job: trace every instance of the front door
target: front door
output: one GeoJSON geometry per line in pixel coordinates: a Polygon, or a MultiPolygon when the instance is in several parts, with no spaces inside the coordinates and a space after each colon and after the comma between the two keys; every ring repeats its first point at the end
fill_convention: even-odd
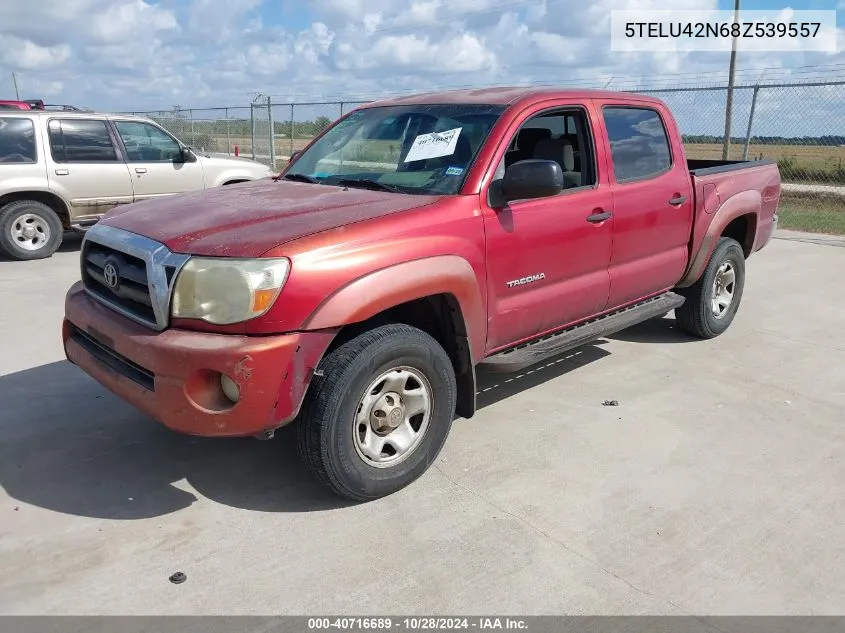
{"type": "Polygon", "coordinates": [[[125,149],[126,160],[133,179],[135,201],[186,192],[205,188],[204,175],[201,163],[197,160],[190,162],[183,162],[181,146],[176,140],[159,127],[147,122],[124,120],[114,120],[115,128],[125,149]]]}
{"type": "Polygon", "coordinates": [[[486,187],[481,191],[486,235],[486,254],[488,277],[488,353],[594,315],[604,309],[608,301],[609,283],[608,267],[611,252],[613,221],[613,199],[606,176],[595,160],[595,114],[590,103],[560,103],[526,113],[512,125],[509,145],[501,147],[495,159],[500,167],[489,185],[494,187],[514,161],[537,158],[558,161],[564,173],[565,189],[558,195],[491,206],[486,187]]]}

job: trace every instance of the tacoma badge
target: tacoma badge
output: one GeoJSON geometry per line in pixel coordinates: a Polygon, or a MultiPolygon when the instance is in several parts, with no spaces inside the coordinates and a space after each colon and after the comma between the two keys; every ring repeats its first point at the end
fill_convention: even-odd
{"type": "Polygon", "coordinates": [[[537,274],[531,275],[520,279],[506,282],[508,287],[511,288],[520,285],[522,285],[538,281],[545,279],[545,273],[539,273],[537,274]]]}

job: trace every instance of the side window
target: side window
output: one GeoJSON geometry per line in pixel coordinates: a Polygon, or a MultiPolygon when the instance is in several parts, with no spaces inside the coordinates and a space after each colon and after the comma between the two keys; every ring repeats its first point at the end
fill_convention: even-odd
{"type": "Polygon", "coordinates": [[[610,142],[612,161],[617,182],[647,179],[666,171],[671,167],[671,159],[667,134],[659,114],[652,109],[624,107],[604,107],[603,114],[610,142]]]}
{"type": "Polygon", "coordinates": [[[115,125],[126,149],[127,161],[132,162],[172,162],[181,158],[181,149],[178,143],[171,137],[155,126],[147,123],[131,121],[116,121],[115,125]]]}
{"type": "Polygon", "coordinates": [[[30,119],[23,118],[3,117],[0,120],[0,163],[35,163],[37,159],[34,125],[30,119]]]}
{"type": "Polygon", "coordinates": [[[52,157],[56,162],[65,163],[114,162],[118,160],[117,154],[108,131],[105,121],[99,120],[69,119],[54,119],[49,122],[48,130],[52,157]]]}
{"type": "Polygon", "coordinates": [[[586,115],[583,111],[570,109],[541,113],[527,120],[515,135],[514,148],[505,154],[505,169],[516,162],[528,159],[540,159],[551,160],[559,163],[564,175],[564,185],[566,189],[595,185],[596,179],[593,156],[593,146],[586,115]]]}

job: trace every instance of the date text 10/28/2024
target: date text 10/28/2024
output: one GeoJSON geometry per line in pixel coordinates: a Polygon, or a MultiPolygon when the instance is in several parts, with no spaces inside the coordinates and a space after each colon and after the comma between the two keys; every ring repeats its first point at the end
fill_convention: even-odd
{"type": "Polygon", "coordinates": [[[398,630],[427,630],[431,631],[452,630],[527,630],[527,623],[523,619],[506,617],[407,617],[399,618],[377,617],[368,618],[364,617],[318,617],[308,619],[308,630],[369,630],[373,631],[398,630]]]}

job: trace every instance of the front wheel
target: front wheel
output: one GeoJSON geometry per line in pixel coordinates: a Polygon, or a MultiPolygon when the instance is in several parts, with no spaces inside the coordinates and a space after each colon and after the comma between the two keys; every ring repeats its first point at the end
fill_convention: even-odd
{"type": "Polygon", "coordinates": [[[449,433],[456,406],[456,384],[453,366],[444,349],[434,338],[418,329],[402,324],[392,324],[373,329],[354,338],[327,354],[314,377],[297,423],[297,442],[301,459],[318,478],[339,496],[359,501],[371,500],[396,492],[420,477],[436,459],[449,433]]]}
{"type": "Polygon", "coordinates": [[[61,221],[53,209],[41,202],[33,200],[17,200],[0,208],[0,250],[13,259],[20,260],[30,260],[47,258],[53,255],[62,243],[63,229],[61,221]]]}
{"type": "Polygon", "coordinates": [[[722,237],[718,242],[704,271],[699,280],[691,286],[678,291],[686,298],[685,303],[676,310],[677,323],[682,330],[694,336],[705,339],[713,338],[721,334],[730,326],[738,309],[743,293],[745,277],[745,258],[740,244],[732,238],[722,237]]]}

